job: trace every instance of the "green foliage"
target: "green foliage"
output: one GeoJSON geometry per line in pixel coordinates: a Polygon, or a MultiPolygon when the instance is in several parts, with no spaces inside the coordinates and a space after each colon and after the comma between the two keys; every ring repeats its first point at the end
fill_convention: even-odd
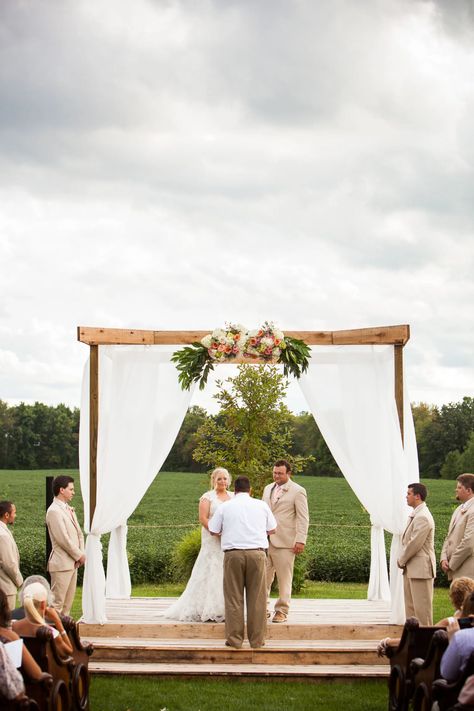
{"type": "MultiPolygon", "coordinates": [[[[370,555],[370,523],[368,515],[343,478],[296,477],[297,482],[307,489],[310,518],[308,542],[303,558],[297,558],[297,567],[304,563],[306,577],[315,580],[368,582],[370,555]]],[[[198,536],[198,503],[201,494],[209,488],[208,477],[199,474],[162,472],[156,478],[128,522],[128,553],[132,583],[148,582],[156,584],[172,581],[176,574],[173,550],[187,532],[196,530],[198,536]]],[[[0,471],[0,499],[14,500],[19,514],[13,531],[20,551],[23,574],[40,574],[45,572],[45,476],[58,472],[39,471],[0,471]]],[[[428,489],[428,505],[435,519],[435,544],[438,560],[451,515],[456,506],[454,481],[431,480],[426,482],[428,489]]],[[[68,471],[75,479],[76,496],[74,502],[80,522],[84,522],[78,471],[68,471]]],[[[445,576],[438,570],[436,585],[448,585],[445,576]]],[[[102,536],[104,560],[106,563],[108,536],[102,536]]],[[[385,540],[388,558],[391,539],[386,533],[385,540]]],[[[296,570],[297,581],[301,574],[296,570]]]]}
{"type": "MultiPolygon", "coordinates": [[[[440,408],[429,406],[423,403],[413,406],[413,411],[418,448],[420,471],[423,478],[439,478],[441,470],[448,454],[456,450],[462,454],[466,447],[471,436],[474,432],[474,398],[464,397],[462,401],[445,405],[440,408]]],[[[452,469],[454,457],[448,461],[448,472],[452,469]]],[[[458,470],[457,475],[463,472],[458,470]]]]}
{"type": "Polygon", "coordinates": [[[175,547],[173,554],[173,558],[175,573],[175,580],[187,581],[191,574],[194,565],[200,551],[201,543],[201,528],[200,526],[188,532],[178,543],[175,547]]]}
{"type": "Polygon", "coordinates": [[[279,359],[279,363],[283,364],[284,376],[288,377],[291,373],[296,379],[300,377],[302,373],[306,372],[309,364],[309,360],[311,353],[309,346],[303,340],[285,337],[284,341],[285,347],[281,349],[281,354],[279,359]]]}
{"type": "Polygon", "coordinates": [[[461,455],[458,449],[447,453],[443,466],[442,466],[440,473],[442,479],[447,479],[454,480],[461,472],[461,465],[460,467],[461,455]]]}
{"type": "Polygon", "coordinates": [[[37,402],[33,405],[22,404],[11,407],[0,400],[0,469],[8,469],[67,468],[77,467],[78,463],[79,409],[72,410],[63,404],[53,407],[37,402]]]}
{"type": "Polygon", "coordinates": [[[197,435],[197,445],[193,455],[196,460],[205,463],[211,467],[220,466],[226,467],[234,477],[239,474],[245,474],[250,478],[255,495],[260,496],[265,484],[271,479],[271,472],[274,461],[280,458],[292,459],[293,471],[299,472],[311,458],[298,455],[291,457],[292,434],[292,414],[283,402],[287,386],[286,378],[273,366],[259,366],[239,365],[237,376],[228,378],[227,385],[221,381],[217,381],[218,392],[214,396],[220,404],[220,410],[217,416],[209,418],[199,429],[197,435]]]}
{"type": "Polygon", "coordinates": [[[197,406],[192,406],[187,412],[172,448],[162,467],[163,471],[205,471],[206,467],[193,459],[193,452],[197,444],[196,434],[198,429],[208,418],[207,412],[201,407],[197,406]]]}
{"type": "Polygon", "coordinates": [[[213,370],[213,363],[208,354],[208,350],[200,342],[196,342],[189,346],[185,347],[174,353],[171,359],[174,362],[179,373],[178,378],[183,390],[189,390],[193,383],[199,381],[199,389],[203,390],[207,382],[209,372],[213,370]]]}

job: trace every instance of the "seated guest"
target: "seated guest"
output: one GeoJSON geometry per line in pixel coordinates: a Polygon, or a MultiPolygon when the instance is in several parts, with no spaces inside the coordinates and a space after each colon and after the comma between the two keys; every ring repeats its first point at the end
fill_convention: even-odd
{"type": "Polygon", "coordinates": [[[49,583],[47,579],[40,575],[31,575],[25,579],[18,595],[20,607],[14,609],[11,614],[12,620],[19,620],[24,618],[25,614],[23,604],[23,592],[31,583],[41,583],[47,592],[47,603],[48,607],[52,607],[54,602],[54,597],[49,583]]]}
{"type": "Polygon", "coordinates": [[[0,695],[9,700],[20,700],[24,697],[25,687],[21,674],[15,667],[5,649],[4,643],[0,640],[0,695]]]}
{"type": "MultiPolygon", "coordinates": [[[[467,577],[461,577],[452,581],[449,590],[449,596],[454,608],[454,611],[452,617],[458,618],[469,615],[464,614],[462,610],[465,599],[472,593],[474,593],[474,580],[467,577]]],[[[445,618],[436,623],[436,626],[447,627],[449,618],[445,618]]]]}
{"type": "Polygon", "coordinates": [[[36,636],[36,633],[40,627],[46,626],[53,631],[53,641],[60,656],[69,656],[73,650],[59,615],[55,609],[47,606],[48,593],[44,586],[40,583],[36,582],[31,584],[23,590],[22,594],[25,613],[25,618],[20,620],[15,620],[13,624],[13,629],[21,636],[36,636]],[[45,614],[54,625],[54,627],[45,622],[45,614]]]}
{"type": "Polygon", "coordinates": [[[460,629],[458,620],[454,618],[449,618],[449,623],[447,628],[449,643],[447,648],[443,655],[440,668],[441,676],[449,682],[455,681],[464,670],[471,654],[474,650],[474,627],[460,629]]]}
{"type": "MultiPolygon", "coordinates": [[[[0,589],[0,641],[6,644],[13,641],[20,639],[19,635],[12,631],[9,605],[7,597],[4,592],[0,589]]],[[[34,680],[38,680],[42,678],[43,672],[26,647],[23,645],[22,654],[22,666],[25,673],[28,677],[34,680]]]]}

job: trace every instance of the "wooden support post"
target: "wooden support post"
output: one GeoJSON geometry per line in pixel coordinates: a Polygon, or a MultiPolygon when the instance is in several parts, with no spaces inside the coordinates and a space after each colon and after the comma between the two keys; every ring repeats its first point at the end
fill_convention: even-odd
{"type": "Polygon", "coordinates": [[[395,397],[399,421],[402,443],[404,443],[404,391],[403,368],[403,345],[396,345],[394,347],[394,358],[395,380],[395,397]]]}
{"type": "Polygon", "coordinates": [[[90,345],[90,393],[89,450],[89,531],[91,528],[96,505],[97,485],[97,454],[98,432],[99,404],[99,346],[95,345],[90,345]]]}

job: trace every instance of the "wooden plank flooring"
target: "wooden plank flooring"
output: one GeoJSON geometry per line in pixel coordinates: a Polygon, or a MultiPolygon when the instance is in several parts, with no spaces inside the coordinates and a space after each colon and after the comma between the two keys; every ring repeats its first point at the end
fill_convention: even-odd
{"type": "Polygon", "coordinates": [[[107,623],[103,625],[81,623],[80,629],[82,638],[95,644],[95,652],[90,662],[90,672],[97,674],[141,674],[165,677],[196,677],[217,676],[243,678],[302,678],[312,681],[327,679],[387,678],[390,669],[386,659],[379,659],[376,654],[376,643],[384,636],[400,636],[402,627],[389,624],[390,609],[388,603],[363,600],[294,599],[287,623],[277,624],[269,622],[265,647],[255,650],[251,649],[246,640],[241,650],[231,650],[224,645],[224,623],[201,623],[180,622],[166,618],[165,611],[175,600],[171,598],[132,598],[128,600],[107,600],[107,623]]]}

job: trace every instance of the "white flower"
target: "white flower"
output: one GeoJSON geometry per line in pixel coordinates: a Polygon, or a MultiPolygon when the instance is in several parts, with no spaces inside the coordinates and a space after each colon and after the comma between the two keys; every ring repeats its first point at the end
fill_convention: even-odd
{"type": "Polygon", "coordinates": [[[253,337],[257,337],[258,331],[258,329],[252,329],[254,330],[250,330],[248,333],[249,338],[253,337]]]}
{"type": "Polygon", "coordinates": [[[275,330],[274,333],[275,338],[279,340],[283,340],[284,338],[284,334],[283,332],[279,330],[275,330]]]}
{"type": "Polygon", "coordinates": [[[220,342],[223,342],[219,339],[226,336],[226,332],[222,329],[219,328],[214,330],[212,333],[212,338],[220,342]]]}
{"type": "Polygon", "coordinates": [[[227,337],[226,336],[225,343],[227,345],[234,345],[234,340],[233,336],[227,337]]]}
{"type": "Polygon", "coordinates": [[[212,336],[209,334],[207,335],[201,339],[201,343],[205,348],[209,349],[211,345],[212,341],[212,336]]]}
{"type": "Polygon", "coordinates": [[[271,337],[262,337],[261,341],[260,341],[262,345],[270,347],[274,345],[274,339],[271,337]]]}

